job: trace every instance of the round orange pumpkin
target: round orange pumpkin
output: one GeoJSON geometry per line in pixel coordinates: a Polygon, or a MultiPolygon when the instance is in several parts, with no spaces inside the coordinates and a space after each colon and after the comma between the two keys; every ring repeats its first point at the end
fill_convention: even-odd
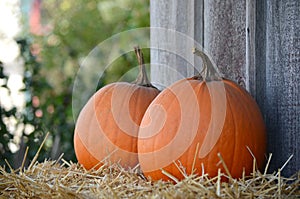
{"type": "Polygon", "coordinates": [[[232,81],[221,78],[217,70],[209,59],[207,55],[195,49],[196,54],[202,57],[204,69],[200,75],[195,77],[181,80],[168,87],[157,96],[149,106],[145,113],[140,126],[138,145],[138,150],[140,166],[146,177],[149,177],[154,180],[172,180],[167,176],[172,176],[179,180],[192,173],[197,174],[207,173],[211,177],[217,176],[219,167],[226,174],[226,166],[231,176],[235,178],[241,177],[244,169],[247,176],[252,171],[254,156],[259,169],[263,167],[266,148],[266,132],[263,118],[258,106],[255,101],[246,90],[232,81]]]}
{"type": "Polygon", "coordinates": [[[138,164],[137,149],[137,136],[140,123],[145,111],[152,100],[156,97],[159,92],[156,88],[152,86],[147,77],[145,70],[142,52],[139,48],[134,48],[140,65],[140,73],[135,83],[130,83],[120,82],[109,84],[102,88],[94,94],[83,108],[80,113],[75,127],[74,142],[75,153],[79,163],[83,165],[86,169],[97,168],[102,165],[106,160],[113,163],[117,162],[125,168],[134,167],[138,164]]]}

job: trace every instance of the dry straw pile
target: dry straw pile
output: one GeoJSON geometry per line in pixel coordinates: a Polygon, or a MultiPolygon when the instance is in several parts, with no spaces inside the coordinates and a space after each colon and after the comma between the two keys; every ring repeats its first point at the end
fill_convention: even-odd
{"type": "MultiPolygon", "coordinates": [[[[289,178],[282,177],[280,172],[284,166],[276,172],[267,175],[267,171],[271,156],[269,158],[265,171],[262,173],[256,170],[253,171],[252,175],[241,179],[232,179],[229,173],[220,173],[214,178],[210,178],[205,174],[200,176],[194,175],[189,175],[182,181],[175,183],[159,181],[155,182],[145,179],[138,168],[127,171],[117,164],[111,165],[107,164],[101,167],[97,170],[86,170],[76,163],[68,162],[61,158],[55,161],[46,160],[40,164],[36,161],[39,151],[26,169],[22,167],[14,171],[7,162],[7,166],[11,172],[6,172],[4,166],[0,167],[0,198],[102,198],[202,198],[300,198],[299,180],[300,172],[289,178]],[[223,177],[228,178],[228,182],[220,182],[223,177]]],[[[164,171],[163,172],[168,175],[176,181],[176,179],[164,171]]],[[[221,158],[221,163],[226,166],[221,158]]]]}

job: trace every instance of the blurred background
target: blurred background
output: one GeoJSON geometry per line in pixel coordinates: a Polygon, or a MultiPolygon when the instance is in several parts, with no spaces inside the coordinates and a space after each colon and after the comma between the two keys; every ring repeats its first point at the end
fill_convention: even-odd
{"type": "MultiPolygon", "coordinates": [[[[38,149],[46,134],[50,133],[39,155],[39,160],[50,159],[56,159],[63,153],[66,160],[76,161],[73,146],[74,119],[72,113],[72,92],[74,79],[82,61],[96,45],[115,34],[120,32],[137,28],[150,26],[149,7],[149,0],[136,1],[132,0],[118,0],[112,1],[104,0],[0,0],[0,7],[0,165],[5,165],[6,159],[13,168],[18,168],[22,163],[26,148],[29,147],[25,165],[32,159],[38,149]]],[[[109,83],[117,81],[128,71],[138,63],[133,52],[123,55],[113,62],[98,81],[98,89],[109,83]]],[[[150,53],[146,49],[145,54],[145,63],[149,62],[150,53]]],[[[144,34],[145,40],[149,40],[149,34],[144,34]]]]}

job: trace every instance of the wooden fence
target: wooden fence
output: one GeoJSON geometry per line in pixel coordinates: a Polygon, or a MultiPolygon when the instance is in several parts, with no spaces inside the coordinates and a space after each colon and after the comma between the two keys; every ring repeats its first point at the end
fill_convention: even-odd
{"type": "Polygon", "coordinates": [[[150,0],[151,14],[151,60],[153,64],[151,70],[152,81],[159,85],[169,85],[178,79],[194,75],[195,69],[190,65],[195,65],[198,70],[202,63],[191,54],[191,43],[177,35],[173,35],[166,31],[158,31],[155,27],[174,30],[195,40],[209,53],[225,77],[230,78],[246,88],[257,101],[263,113],[267,127],[268,137],[268,152],[273,154],[270,171],[279,169],[292,154],[293,156],[283,171],[283,175],[290,175],[300,170],[300,0],[295,0],[184,0],[150,0]]]}

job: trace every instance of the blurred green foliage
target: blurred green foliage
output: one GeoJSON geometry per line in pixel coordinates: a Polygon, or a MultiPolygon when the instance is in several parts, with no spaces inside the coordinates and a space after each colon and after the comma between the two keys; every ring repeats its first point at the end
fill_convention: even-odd
{"type": "MultiPolygon", "coordinates": [[[[25,86],[24,91],[26,94],[26,106],[19,119],[21,123],[33,125],[35,129],[33,133],[27,135],[23,132],[22,144],[20,154],[24,154],[24,146],[30,146],[28,159],[32,159],[42,140],[46,133],[50,131],[50,135],[40,154],[40,160],[47,158],[57,159],[64,152],[64,159],[76,161],[73,146],[74,121],[72,113],[72,92],[74,79],[79,68],[81,62],[96,45],[115,34],[123,31],[141,27],[150,27],[149,6],[149,0],[136,1],[130,0],[117,0],[113,1],[105,0],[48,0],[42,2],[42,21],[44,29],[44,34],[40,35],[35,35],[25,34],[25,37],[18,40],[21,50],[21,55],[25,62],[24,82],[25,86]]],[[[112,82],[119,80],[123,74],[138,64],[134,53],[128,53],[116,59],[99,83],[99,87],[112,82]]],[[[5,151],[5,158],[11,157],[7,146],[8,140],[12,139],[0,119],[0,139],[5,151]]],[[[1,110],[1,115],[6,114],[15,114],[13,110],[5,111],[1,110]]],[[[144,51],[145,61],[149,61],[149,51],[144,51]]],[[[149,40],[149,35],[144,35],[145,39],[149,40]]]]}
{"type": "MultiPolygon", "coordinates": [[[[5,159],[9,159],[10,156],[9,143],[13,138],[13,135],[9,133],[8,127],[6,122],[4,121],[8,119],[6,118],[11,118],[11,117],[15,118],[17,117],[16,112],[16,108],[14,107],[8,110],[3,107],[2,108],[1,101],[0,102],[0,164],[4,164],[5,163],[5,159]]],[[[3,63],[0,60],[0,89],[4,89],[8,91],[9,91],[7,84],[8,78],[4,73],[3,63]]]]}

